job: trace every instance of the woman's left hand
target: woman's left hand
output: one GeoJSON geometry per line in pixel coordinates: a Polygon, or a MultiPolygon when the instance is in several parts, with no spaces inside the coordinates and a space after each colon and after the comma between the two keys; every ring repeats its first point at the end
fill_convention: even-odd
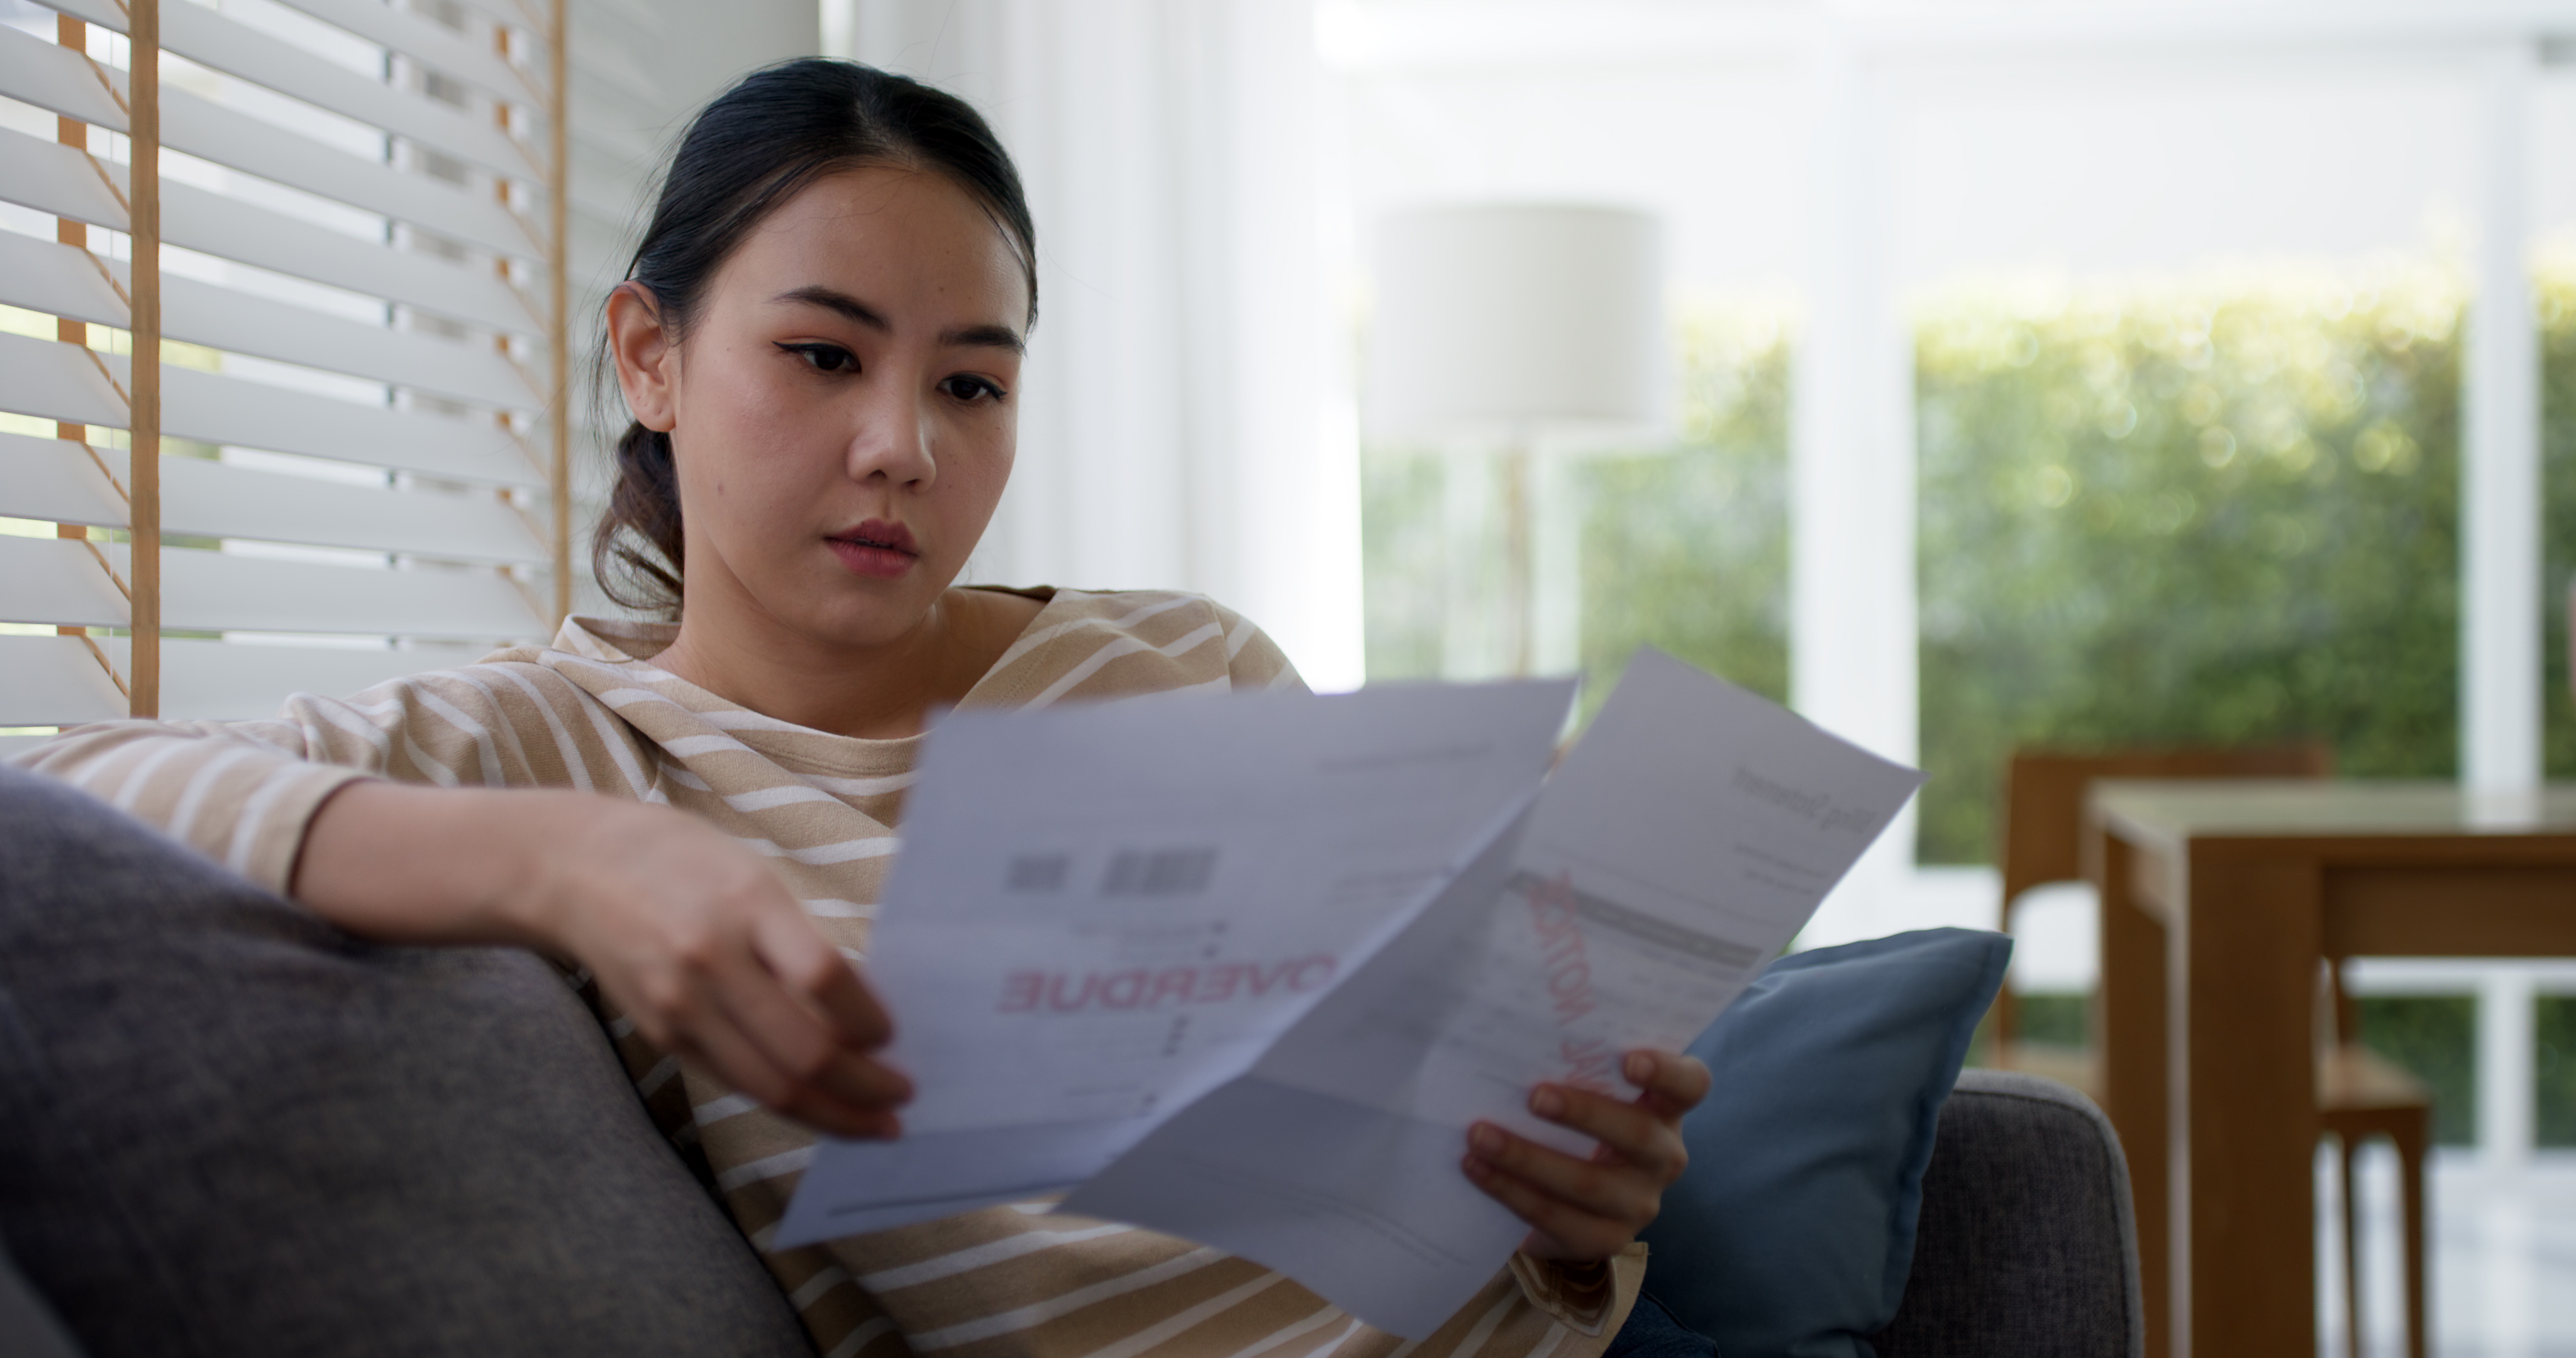
{"type": "Polygon", "coordinates": [[[1632,1102],[1561,1085],[1542,1085],[1532,1092],[1528,1108],[1538,1117],[1595,1138],[1598,1144],[1589,1160],[1575,1157],[1482,1122],[1471,1128],[1464,1168],[1469,1179],[1534,1227],[1521,1249],[1534,1257],[1580,1262],[1606,1259],[1622,1251],[1659,1213],[1661,1191],[1679,1178],[1689,1159],[1680,1132],[1681,1119],[1707,1095],[1711,1076],[1706,1066],[1695,1058],[1667,1052],[1636,1051],[1623,1058],[1623,1075],[1643,1092],[1632,1102]]]}

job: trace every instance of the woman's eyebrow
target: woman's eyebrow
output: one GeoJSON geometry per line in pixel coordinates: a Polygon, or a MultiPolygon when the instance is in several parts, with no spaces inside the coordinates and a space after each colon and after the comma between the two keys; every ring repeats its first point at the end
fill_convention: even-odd
{"type": "MultiPolygon", "coordinates": [[[[821,307],[880,333],[891,333],[894,327],[881,312],[856,298],[821,285],[808,285],[781,294],[772,300],[821,307]]],[[[1015,354],[1025,353],[1025,341],[1021,335],[1006,325],[982,324],[955,328],[940,334],[939,341],[943,346],[992,347],[1005,349],[1015,354]]]]}
{"type": "Polygon", "coordinates": [[[867,304],[851,296],[820,285],[807,285],[778,295],[773,301],[807,304],[830,310],[856,323],[881,332],[890,333],[893,327],[883,314],[867,304]]]}
{"type": "Polygon", "coordinates": [[[942,346],[993,347],[1005,349],[1015,354],[1025,354],[1025,341],[1017,332],[1004,325],[985,324],[962,327],[943,332],[939,338],[942,346]]]}

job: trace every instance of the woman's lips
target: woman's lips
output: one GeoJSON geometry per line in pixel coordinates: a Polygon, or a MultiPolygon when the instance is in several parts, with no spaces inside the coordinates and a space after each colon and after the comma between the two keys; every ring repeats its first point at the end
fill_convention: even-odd
{"type": "Polygon", "coordinates": [[[908,572],[918,560],[918,547],[911,533],[901,524],[871,519],[826,537],[827,544],[845,567],[857,574],[874,578],[897,578],[908,572]]]}

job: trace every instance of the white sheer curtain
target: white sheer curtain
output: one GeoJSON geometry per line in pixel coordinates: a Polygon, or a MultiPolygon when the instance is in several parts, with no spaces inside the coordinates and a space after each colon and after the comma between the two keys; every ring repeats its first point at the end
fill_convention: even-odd
{"type": "Polygon", "coordinates": [[[1051,0],[825,0],[826,48],[937,84],[972,100],[995,125],[1026,179],[1039,229],[1041,316],[1024,380],[1020,458],[1012,487],[970,575],[983,582],[1203,590],[1261,622],[1319,688],[1356,686],[1362,676],[1356,443],[1336,367],[1344,361],[1320,255],[1315,144],[1318,73],[1311,0],[1106,0],[1069,7],[1051,0]]]}

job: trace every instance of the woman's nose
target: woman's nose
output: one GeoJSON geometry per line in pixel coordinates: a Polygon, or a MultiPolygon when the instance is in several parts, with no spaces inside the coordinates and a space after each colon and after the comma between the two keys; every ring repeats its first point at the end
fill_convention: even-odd
{"type": "Polygon", "coordinates": [[[907,399],[890,389],[869,400],[862,408],[846,449],[846,470],[851,479],[863,482],[882,476],[896,486],[926,486],[935,478],[934,426],[925,402],[907,399]]]}

